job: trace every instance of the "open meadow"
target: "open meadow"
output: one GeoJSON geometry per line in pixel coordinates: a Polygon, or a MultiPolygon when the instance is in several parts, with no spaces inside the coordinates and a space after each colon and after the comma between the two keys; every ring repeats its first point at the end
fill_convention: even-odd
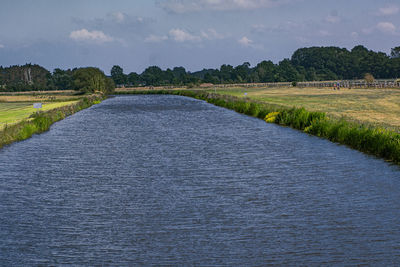
{"type": "Polygon", "coordinates": [[[81,96],[76,96],[69,94],[53,94],[49,93],[45,94],[26,94],[28,93],[20,94],[11,94],[13,93],[6,94],[2,93],[4,94],[0,94],[0,130],[3,129],[6,124],[10,125],[18,122],[24,119],[28,119],[33,113],[37,112],[37,109],[33,108],[33,103],[41,102],[44,106],[39,111],[46,111],[76,103],[83,97],[81,96]]]}
{"type": "MultiPolygon", "coordinates": [[[[343,118],[349,121],[353,121],[376,126],[381,126],[400,132],[400,89],[350,89],[344,88],[339,90],[335,90],[327,88],[322,89],[316,88],[227,88],[221,89],[217,88],[216,93],[244,97],[268,103],[277,104],[288,107],[303,107],[311,111],[315,111],[326,112],[328,116],[336,118],[343,118]]],[[[212,88],[209,92],[215,92],[212,88]]]]}

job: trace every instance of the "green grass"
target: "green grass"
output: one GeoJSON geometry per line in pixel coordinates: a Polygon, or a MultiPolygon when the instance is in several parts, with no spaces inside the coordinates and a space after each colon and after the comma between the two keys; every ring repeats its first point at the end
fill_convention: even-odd
{"type": "MultiPolygon", "coordinates": [[[[94,104],[100,103],[103,98],[102,96],[93,95],[83,98],[78,101],[71,101],[71,103],[63,102],[65,103],[53,103],[56,105],[48,105],[46,110],[38,112],[30,113],[30,118],[23,119],[13,124],[6,124],[0,131],[0,148],[10,143],[23,140],[29,138],[34,134],[43,132],[48,130],[53,123],[94,104]]],[[[17,111],[26,109],[28,107],[21,105],[10,105],[8,111],[4,113],[9,115],[4,118],[14,118],[19,117],[14,114],[29,114],[17,111]]],[[[4,107],[3,111],[6,111],[5,104],[4,107]]]]}
{"type": "MultiPolygon", "coordinates": [[[[225,95],[229,95],[244,98],[244,92],[248,92],[246,98],[270,104],[275,104],[289,108],[294,107],[299,108],[303,107],[310,111],[326,112],[327,116],[337,119],[343,118],[347,121],[352,122],[390,129],[395,131],[400,132],[400,89],[348,89],[334,90],[330,88],[320,89],[316,88],[225,88],[223,89],[217,89],[217,93],[225,95]]],[[[214,90],[208,90],[209,93],[214,92],[214,90]]]]}
{"type": "MultiPolygon", "coordinates": [[[[0,102],[0,130],[5,127],[6,124],[13,124],[25,119],[29,118],[30,116],[38,111],[37,109],[33,108],[33,103],[29,102],[0,102]]],[[[39,111],[46,111],[64,106],[73,104],[79,101],[67,101],[65,102],[44,103],[43,108],[39,111]]]]}

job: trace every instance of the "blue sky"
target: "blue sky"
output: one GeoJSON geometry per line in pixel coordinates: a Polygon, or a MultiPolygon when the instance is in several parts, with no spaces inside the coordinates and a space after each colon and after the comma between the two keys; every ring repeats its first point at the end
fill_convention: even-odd
{"type": "Polygon", "coordinates": [[[289,58],[297,48],[315,46],[338,46],[350,49],[359,43],[370,49],[389,53],[391,48],[400,45],[400,0],[338,0],[334,1],[322,0],[107,0],[0,0],[0,65],[5,66],[29,63],[39,64],[51,70],[57,67],[66,68],[89,66],[96,66],[108,73],[113,65],[119,64],[127,74],[132,71],[140,73],[148,66],[156,65],[166,69],[181,65],[192,72],[204,68],[216,68],[223,64],[238,65],[249,61],[253,66],[263,60],[271,60],[276,63],[285,58],[289,58]]]}

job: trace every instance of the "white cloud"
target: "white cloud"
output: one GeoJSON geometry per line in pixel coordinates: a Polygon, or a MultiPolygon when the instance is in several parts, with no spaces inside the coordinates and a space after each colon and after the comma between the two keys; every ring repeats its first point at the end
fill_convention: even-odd
{"type": "Polygon", "coordinates": [[[97,43],[101,43],[110,42],[114,40],[112,37],[105,34],[101,31],[95,31],[97,30],[91,31],[86,30],[88,29],[82,29],[80,30],[72,31],[69,37],[74,40],[77,41],[89,41],[97,43]]]}
{"type": "Polygon", "coordinates": [[[253,41],[249,39],[245,36],[243,37],[242,38],[238,40],[238,43],[246,47],[252,46],[253,42],[253,41]]]}
{"type": "Polygon", "coordinates": [[[169,35],[156,35],[152,34],[145,38],[144,42],[156,43],[168,40],[173,40],[177,42],[184,42],[188,41],[195,42],[199,42],[205,40],[218,40],[226,38],[227,37],[223,35],[218,33],[215,29],[211,28],[206,30],[202,30],[199,35],[192,34],[185,31],[181,29],[175,28],[177,29],[171,29],[168,34],[169,35]]]}
{"type": "Polygon", "coordinates": [[[163,41],[168,40],[168,36],[159,36],[151,34],[150,36],[149,34],[149,36],[145,38],[145,42],[156,43],[162,42],[163,41]]]}
{"type": "Polygon", "coordinates": [[[224,39],[225,37],[225,36],[217,32],[215,29],[211,28],[206,30],[201,31],[201,37],[205,39],[211,40],[218,39],[224,39]]]}
{"type": "Polygon", "coordinates": [[[2,44],[0,44],[0,49],[4,48],[6,47],[2,44]]]}
{"type": "Polygon", "coordinates": [[[201,41],[201,38],[198,36],[193,35],[180,29],[171,29],[169,32],[169,37],[177,42],[193,41],[194,42],[201,41]]]}
{"type": "Polygon", "coordinates": [[[368,28],[362,29],[362,33],[369,35],[377,31],[386,34],[396,35],[396,31],[397,29],[395,25],[393,23],[389,22],[379,22],[376,26],[368,28]]]}
{"type": "Polygon", "coordinates": [[[398,6],[392,5],[390,6],[379,8],[379,14],[382,15],[388,16],[389,15],[394,15],[398,13],[399,13],[400,9],[398,6]]]}
{"type": "Polygon", "coordinates": [[[361,30],[363,32],[361,33],[367,34],[367,35],[372,33],[374,31],[375,27],[370,27],[372,28],[365,28],[361,30]]]}
{"type": "Polygon", "coordinates": [[[388,22],[381,22],[377,24],[376,28],[380,31],[384,33],[388,33],[393,34],[396,32],[396,28],[392,23],[388,22]]]}
{"type": "Polygon", "coordinates": [[[123,22],[125,19],[125,14],[121,12],[114,12],[116,13],[112,13],[112,16],[115,21],[119,23],[123,22]]]}
{"type": "Polygon", "coordinates": [[[206,10],[249,10],[261,8],[268,8],[280,5],[288,2],[292,2],[295,0],[166,0],[159,4],[165,9],[170,12],[177,13],[182,13],[199,11],[206,10]]]}

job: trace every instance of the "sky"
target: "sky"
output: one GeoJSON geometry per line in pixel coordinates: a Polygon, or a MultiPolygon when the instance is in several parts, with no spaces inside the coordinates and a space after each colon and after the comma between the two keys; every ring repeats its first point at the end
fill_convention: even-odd
{"type": "Polygon", "coordinates": [[[7,66],[29,63],[42,65],[51,71],[55,68],[67,69],[77,67],[95,66],[100,68],[108,75],[113,64],[121,66],[125,73],[135,72],[142,73],[146,67],[155,65],[164,69],[182,66],[192,72],[207,68],[218,68],[223,64],[237,65],[248,62],[253,66],[264,60],[271,60],[275,63],[290,57],[297,48],[319,46],[336,46],[350,49],[357,45],[363,45],[372,50],[390,53],[390,49],[400,45],[400,0],[219,0],[22,0],[0,0],[0,65],[7,66]]]}

